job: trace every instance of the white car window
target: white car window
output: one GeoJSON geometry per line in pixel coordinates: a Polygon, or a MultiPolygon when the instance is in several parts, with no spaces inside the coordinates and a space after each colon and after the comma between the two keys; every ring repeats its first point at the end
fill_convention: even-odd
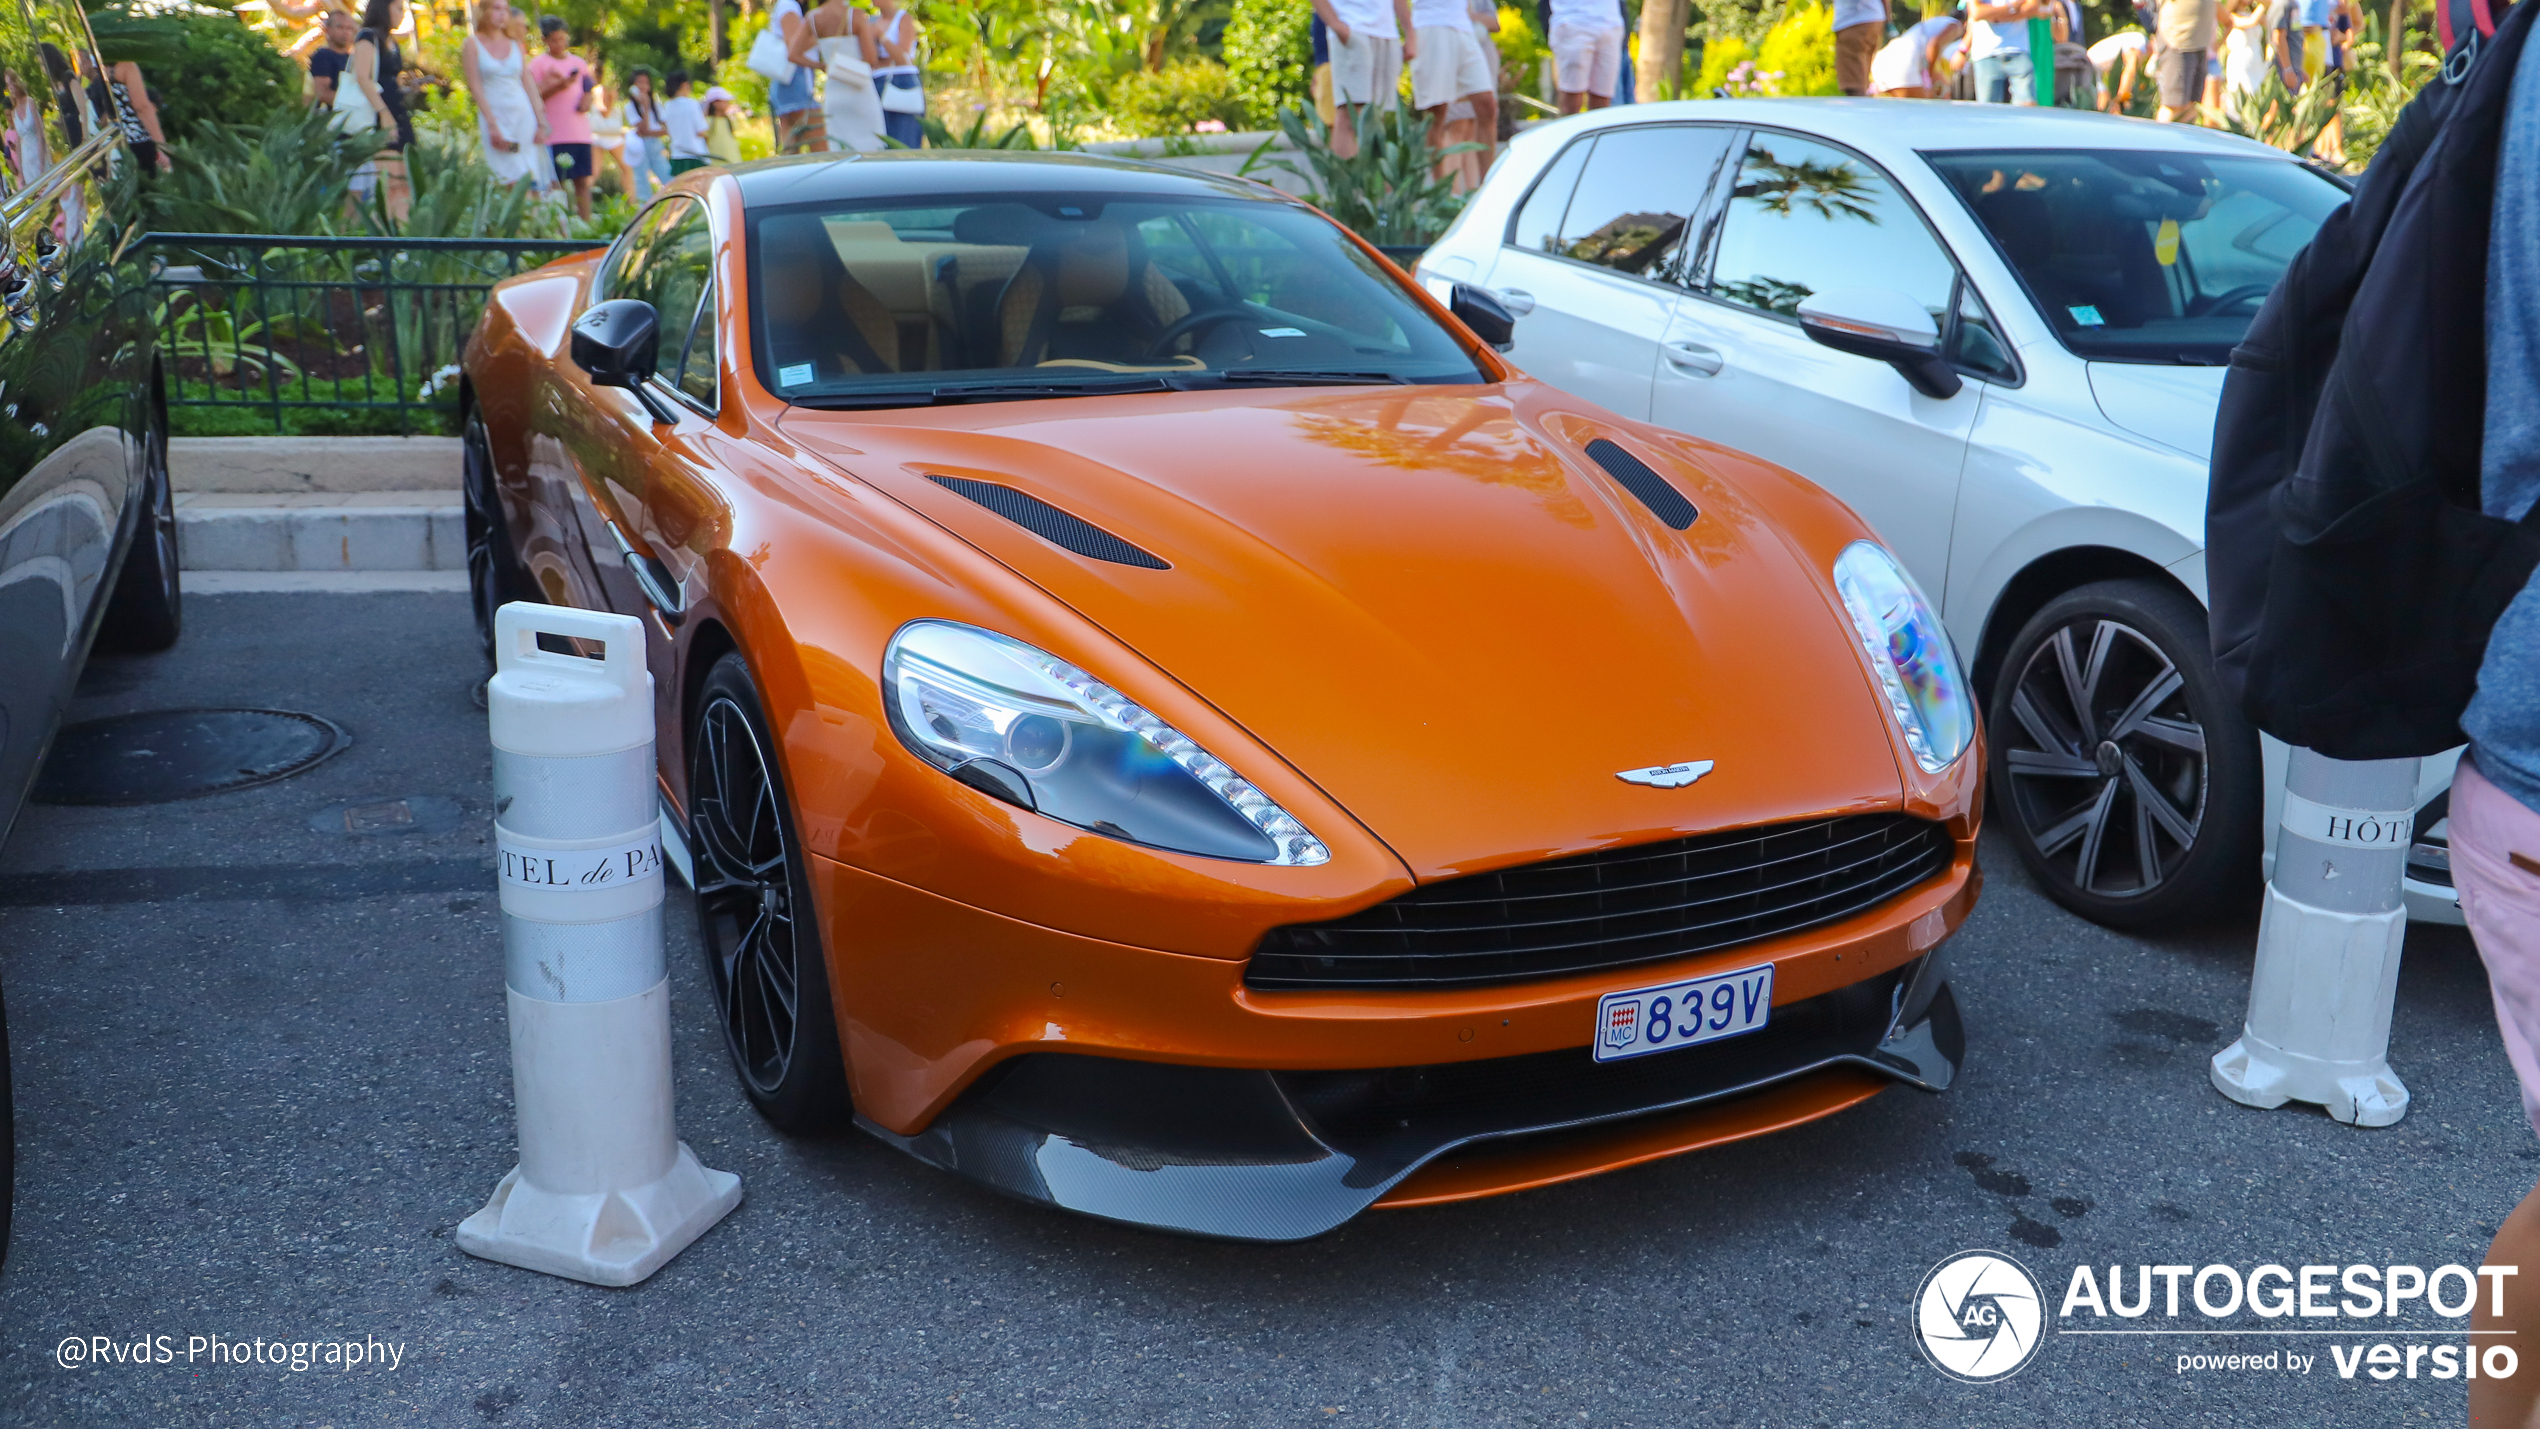
{"type": "Polygon", "coordinates": [[[1594,144],[1593,135],[1568,146],[1550,165],[1520,209],[1508,237],[1511,245],[1533,252],[1557,252],[1561,227],[1587,156],[1594,144]]]}
{"type": "Polygon", "coordinates": [[[1858,156],[1822,143],[1760,130],[1751,136],[1724,217],[1707,290],[1716,298],[1791,318],[1801,301],[1815,292],[1848,287],[1886,288],[1905,294],[1930,312],[1936,327],[1947,327],[1956,276],[1954,264],[1905,196],[1884,172],[1858,156]]]}
{"type": "Polygon", "coordinates": [[[2222,365],[2285,268],[2347,194],[2338,185],[2290,159],[2150,151],[2014,151],[1933,152],[1925,157],[1962,199],[2019,275],[2064,345],[2090,360],[2222,365]]]}
{"type": "Polygon", "coordinates": [[[1608,129],[1573,148],[1587,155],[1556,227],[1549,213],[1562,166],[1572,162],[1566,152],[1520,214],[1517,227],[1522,246],[1630,275],[1672,281],[1686,228],[1730,142],[1732,131],[1718,126],[1671,125],[1608,129]]]}

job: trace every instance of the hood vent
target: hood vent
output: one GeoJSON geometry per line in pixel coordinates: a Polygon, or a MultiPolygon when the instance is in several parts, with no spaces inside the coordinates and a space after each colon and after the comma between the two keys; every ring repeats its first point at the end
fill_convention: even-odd
{"type": "Polygon", "coordinates": [[[1171,569],[1166,561],[1082,519],[1018,490],[989,482],[930,474],[928,479],[1056,545],[1087,558],[1134,567],[1159,570],[1171,569]]]}
{"type": "Polygon", "coordinates": [[[1698,509],[1657,472],[1631,453],[1610,440],[1599,438],[1586,445],[1586,454],[1636,497],[1665,525],[1679,531],[1689,528],[1698,517],[1698,509]]]}

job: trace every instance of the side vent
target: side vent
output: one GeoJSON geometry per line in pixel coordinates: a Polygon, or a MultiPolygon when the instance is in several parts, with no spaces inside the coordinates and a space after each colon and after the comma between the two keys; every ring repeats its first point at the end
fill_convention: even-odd
{"type": "Polygon", "coordinates": [[[1586,454],[1636,497],[1663,523],[1673,530],[1688,529],[1698,517],[1698,510],[1689,500],[1652,468],[1625,449],[1610,440],[1599,438],[1586,445],[1586,454]]]}
{"type": "Polygon", "coordinates": [[[1015,489],[989,482],[930,474],[928,479],[1064,549],[1091,559],[1146,569],[1170,569],[1169,563],[1137,546],[1056,507],[1015,489]]]}

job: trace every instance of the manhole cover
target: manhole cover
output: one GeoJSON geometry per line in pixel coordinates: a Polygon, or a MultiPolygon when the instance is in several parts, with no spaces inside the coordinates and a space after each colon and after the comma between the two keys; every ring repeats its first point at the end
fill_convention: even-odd
{"type": "Polygon", "coordinates": [[[361,836],[393,836],[414,833],[437,833],[456,827],[462,814],[456,801],[435,796],[409,795],[358,799],[330,805],[312,816],[308,825],[317,832],[361,836]]]}
{"type": "Polygon", "coordinates": [[[66,726],[57,735],[33,796],[38,803],[79,805],[129,805],[171,801],[244,788],[285,778],[315,765],[350,744],[350,736],[331,721],[305,713],[251,709],[181,709],[118,716],[66,726]]]}

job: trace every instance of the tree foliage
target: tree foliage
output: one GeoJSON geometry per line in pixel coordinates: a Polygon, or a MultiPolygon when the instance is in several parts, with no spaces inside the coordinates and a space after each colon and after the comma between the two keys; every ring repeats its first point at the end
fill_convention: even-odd
{"type": "Polygon", "coordinates": [[[155,0],[145,9],[118,4],[100,5],[89,13],[102,58],[111,64],[130,60],[141,68],[165,130],[171,137],[192,133],[203,123],[258,123],[278,109],[298,102],[304,89],[303,70],[229,10],[155,0]]]}
{"type": "Polygon", "coordinates": [[[1310,0],[1235,0],[1222,40],[1224,62],[1234,89],[1252,114],[1266,118],[1284,108],[1301,107],[1306,101],[1310,60],[1310,0]]]}

